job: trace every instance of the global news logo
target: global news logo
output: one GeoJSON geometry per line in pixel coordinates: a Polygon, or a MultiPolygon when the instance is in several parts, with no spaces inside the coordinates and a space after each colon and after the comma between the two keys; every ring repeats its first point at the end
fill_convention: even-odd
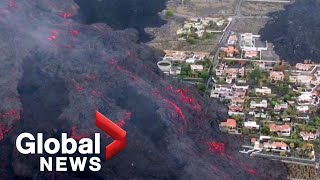
{"type": "MultiPolygon", "coordinates": [[[[84,156],[78,157],[73,156],[71,157],[62,156],[56,157],[50,156],[48,157],[40,156],[40,171],[55,171],[59,172],[68,171],[84,171],[87,166],[91,172],[101,171],[101,160],[99,156],[100,154],[101,140],[100,133],[95,133],[93,141],[91,138],[83,138],[78,141],[72,138],[67,136],[67,133],[62,133],[60,142],[57,138],[49,138],[44,141],[43,133],[37,133],[36,137],[30,133],[26,132],[19,135],[16,140],[16,148],[20,153],[25,155],[29,154],[48,155],[57,155],[55,154],[69,155],[80,154],[84,156]],[[67,162],[70,164],[70,169],[68,169],[67,162]]],[[[105,148],[105,157],[108,161],[126,147],[126,132],[117,125],[97,111],[96,112],[96,126],[115,139],[114,141],[105,148]]]]}

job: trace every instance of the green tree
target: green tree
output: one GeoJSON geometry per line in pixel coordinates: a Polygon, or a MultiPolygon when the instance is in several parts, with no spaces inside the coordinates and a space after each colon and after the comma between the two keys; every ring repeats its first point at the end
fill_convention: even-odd
{"type": "Polygon", "coordinates": [[[182,71],[188,72],[187,73],[191,71],[191,66],[188,64],[186,64],[182,66],[182,71]]]}
{"type": "Polygon", "coordinates": [[[200,92],[205,92],[206,88],[206,86],[204,84],[200,83],[201,84],[197,84],[197,87],[200,92]]]}
{"type": "Polygon", "coordinates": [[[262,134],[266,135],[270,135],[270,128],[266,125],[262,127],[261,132],[262,134]]]}
{"type": "Polygon", "coordinates": [[[213,34],[209,32],[204,32],[203,36],[205,40],[206,39],[212,39],[213,38],[213,34]]]}
{"type": "Polygon", "coordinates": [[[248,75],[249,80],[250,80],[257,84],[260,84],[260,81],[263,79],[264,75],[262,70],[258,67],[254,68],[254,70],[249,74],[248,75]]]}
{"type": "Polygon", "coordinates": [[[286,93],[283,97],[284,101],[287,101],[291,99],[291,97],[287,94],[286,93]]]}
{"type": "Polygon", "coordinates": [[[292,135],[292,139],[297,140],[299,137],[298,133],[293,133],[292,135]]]}
{"type": "Polygon", "coordinates": [[[190,37],[190,35],[187,39],[187,42],[192,45],[193,45],[197,43],[197,41],[194,37],[190,37]]]}
{"type": "Polygon", "coordinates": [[[285,151],[281,151],[280,154],[280,156],[286,156],[286,155],[285,151]]]}
{"type": "Polygon", "coordinates": [[[290,148],[293,149],[295,148],[295,145],[292,141],[290,144],[290,148]]]}
{"type": "Polygon", "coordinates": [[[271,101],[271,105],[274,107],[277,103],[276,101],[271,101]]]}
{"type": "Polygon", "coordinates": [[[247,135],[250,133],[249,129],[245,128],[242,128],[242,134],[247,135]]]}
{"type": "Polygon", "coordinates": [[[316,126],[320,126],[320,116],[319,118],[318,116],[314,118],[314,122],[316,126]]]}
{"type": "Polygon", "coordinates": [[[174,14],[173,10],[166,10],[165,14],[167,17],[171,17],[175,15],[174,14]]]}
{"type": "Polygon", "coordinates": [[[201,78],[205,80],[207,80],[208,79],[210,75],[209,76],[209,72],[202,72],[200,75],[201,78]]]}

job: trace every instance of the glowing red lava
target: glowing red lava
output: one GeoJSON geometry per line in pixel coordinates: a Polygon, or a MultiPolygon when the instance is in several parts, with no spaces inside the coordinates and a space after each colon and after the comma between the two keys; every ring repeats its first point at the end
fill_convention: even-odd
{"type": "Polygon", "coordinates": [[[120,127],[124,127],[126,123],[126,121],[130,120],[132,115],[132,113],[130,112],[126,112],[123,118],[117,121],[116,124],[120,127]]]}
{"type": "Polygon", "coordinates": [[[168,108],[168,110],[173,111],[171,110],[175,110],[174,111],[178,116],[179,118],[180,116],[183,121],[183,127],[180,129],[182,132],[186,130],[187,126],[187,121],[184,114],[182,110],[178,105],[167,99],[163,97],[162,96],[159,92],[152,92],[151,95],[155,98],[160,99],[164,101],[169,105],[173,107],[173,109],[172,108],[168,108]]]}
{"type": "Polygon", "coordinates": [[[92,90],[91,92],[91,96],[92,95],[96,97],[101,97],[102,93],[100,91],[96,90],[92,90]]]}
{"type": "Polygon", "coordinates": [[[65,12],[58,14],[65,19],[71,18],[75,16],[75,13],[68,13],[65,12]]]}
{"type": "Polygon", "coordinates": [[[78,131],[76,127],[74,125],[71,129],[71,137],[76,140],[79,141],[80,139],[89,137],[89,135],[85,133],[79,134],[78,135],[78,131]]]}
{"type": "Polygon", "coordinates": [[[56,31],[52,31],[51,35],[48,39],[49,41],[56,40],[58,36],[58,32],[56,31]]]}
{"type": "Polygon", "coordinates": [[[259,175],[258,171],[254,169],[249,167],[248,165],[244,164],[242,167],[246,172],[254,176],[259,176],[259,175]]]}
{"type": "Polygon", "coordinates": [[[73,30],[72,29],[71,34],[76,37],[78,36],[80,32],[77,30],[73,30]]]}
{"type": "Polygon", "coordinates": [[[20,120],[20,110],[14,110],[16,109],[5,112],[1,114],[0,113],[0,118],[6,119],[10,118],[13,118],[15,120],[20,120]]]}
{"type": "Polygon", "coordinates": [[[115,69],[129,76],[129,78],[130,76],[132,80],[136,80],[135,81],[140,79],[140,78],[130,71],[123,68],[119,65],[118,66],[118,61],[115,59],[113,59],[109,62],[116,67],[115,68],[115,69]]]}
{"type": "Polygon", "coordinates": [[[84,88],[78,83],[76,83],[75,88],[77,92],[83,92],[84,90],[84,88]]]}
{"type": "Polygon", "coordinates": [[[11,8],[17,8],[15,0],[9,0],[8,7],[11,8]]]}
{"type": "Polygon", "coordinates": [[[213,152],[214,153],[220,153],[220,155],[224,156],[225,154],[225,144],[223,142],[219,143],[215,142],[216,141],[211,141],[209,144],[209,151],[213,152]]]}
{"type": "Polygon", "coordinates": [[[196,112],[200,113],[202,112],[201,107],[201,106],[200,102],[196,102],[196,100],[192,97],[189,96],[189,94],[188,89],[177,89],[175,90],[172,86],[168,86],[167,89],[169,91],[176,93],[180,96],[180,101],[182,101],[182,103],[186,103],[191,105],[193,110],[198,111],[196,112]]]}
{"type": "Polygon", "coordinates": [[[6,130],[3,126],[3,125],[0,124],[0,140],[1,142],[4,138],[6,134],[7,135],[13,128],[11,124],[6,130]]]}
{"type": "Polygon", "coordinates": [[[171,101],[167,99],[164,99],[164,101],[165,101],[169,104],[174,107],[174,109],[178,115],[182,118],[184,125],[184,130],[187,126],[187,122],[185,116],[182,111],[181,108],[171,101]]]}

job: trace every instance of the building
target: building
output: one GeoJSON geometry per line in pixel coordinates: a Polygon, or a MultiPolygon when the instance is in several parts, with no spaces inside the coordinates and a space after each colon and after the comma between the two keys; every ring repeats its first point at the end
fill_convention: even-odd
{"type": "Polygon", "coordinates": [[[217,98],[226,99],[230,99],[234,98],[233,94],[232,87],[231,85],[222,85],[216,84],[213,88],[211,92],[211,93],[210,97],[217,98]]]}
{"type": "Polygon", "coordinates": [[[258,51],[253,50],[251,51],[244,51],[244,57],[247,58],[253,58],[258,56],[258,51]]]}
{"type": "Polygon", "coordinates": [[[179,66],[174,66],[172,67],[171,67],[170,71],[170,75],[176,76],[177,75],[181,74],[181,67],[179,66]]]}
{"type": "Polygon", "coordinates": [[[309,71],[313,69],[315,65],[313,64],[307,64],[301,63],[297,63],[295,66],[296,70],[307,71],[309,71]]]}
{"type": "Polygon", "coordinates": [[[163,51],[166,53],[164,57],[163,58],[164,61],[177,62],[183,63],[187,61],[187,60],[189,61],[196,62],[201,61],[208,57],[209,57],[210,53],[204,52],[200,52],[184,51],[166,50],[163,51]]]}
{"type": "Polygon", "coordinates": [[[247,121],[245,122],[244,123],[244,127],[250,129],[260,129],[260,126],[256,123],[258,122],[252,121],[247,121]]]}
{"type": "Polygon", "coordinates": [[[309,106],[296,106],[296,110],[297,109],[299,113],[309,113],[309,106]]]}
{"type": "Polygon", "coordinates": [[[261,36],[257,35],[255,36],[251,33],[243,33],[245,34],[241,34],[240,37],[240,46],[242,49],[246,49],[251,50],[253,48],[255,48],[255,39],[253,38],[258,38],[261,36]]]}
{"type": "Polygon", "coordinates": [[[234,119],[227,119],[227,121],[226,122],[222,122],[220,123],[220,127],[223,127],[231,129],[235,129],[237,126],[236,120],[234,119]]]}
{"type": "Polygon", "coordinates": [[[288,152],[290,151],[289,147],[286,143],[282,142],[264,142],[263,145],[264,149],[269,149],[273,151],[288,151],[288,152]]]}
{"type": "Polygon", "coordinates": [[[311,92],[307,92],[303,93],[299,96],[297,98],[298,104],[301,105],[310,105],[314,104],[315,101],[311,92]]]}
{"type": "Polygon", "coordinates": [[[270,95],[272,93],[270,88],[266,87],[263,87],[259,88],[255,88],[255,93],[261,95],[270,95]]]}
{"type": "Polygon", "coordinates": [[[288,103],[284,102],[286,103],[277,104],[275,105],[274,110],[275,111],[277,112],[288,109],[288,103]]]}
{"type": "Polygon", "coordinates": [[[240,40],[239,42],[240,48],[244,50],[245,51],[256,51],[267,50],[267,42],[261,42],[260,39],[260,35],[254,35],[251,33],[245,33],[240,35],[240,40]]]}
{"type": "Polygon", "coordinates": [[[195,72],[202,72],[204,70],[203,65],[197,65],[194,64],[190,65],[191,70],[195,72]]]}
{"type": "Polygon", "coordinates": [[[181,62],[185,61],[186,57],[185,53],[181,51],[175,51],[165,50],[166,55],[164,56],[163,60],[166,61],[181,62]]]}
{"type": "Polygon", "coordinates": [[[284,79],[284,73],[281,71],[270,71],[270,75],[269,73],[270,77],[270,79],[273,81],[283,81],[284,79]]]}
{"type": "Polygon", "coordinates": [[[228,45],[236,45],[236,44],[238,40],[238,38],[236,34],[232,34],[234,35],[230,35],[227,42],[228,45]]]}
{"type": "Polygon", "coordinates": [[[276,133],[280,136],[290,136],[291,134],[291,126],[289,124],[279,125],[278,125],[274,123],[270,123],[269,126],[270,132],[272,132],[276,133]]]}
{"type": "Polygon", "coordinates": [[[305,75],[299,74],[301,75],[296,76],[296,83],[304,84],[308,84],[307,85],[311,83],[314,77],[315,76],[309,75],[305,75]]]}
{"type": "Polygon", "coordinates": [[[226,57],[233,57],[237,54],[239,54],[239,50],[234,46],[229,46],[225,48],[223,48],[224,54],[225,52],[226,57]]]}
{"type": "Polygon", "coordinates": [[[223,64],[219,65],[218,65],[215,72],[215,75],[219,77],[224,75],[224,71],[225,65],[223,64]]]}
{"type": "Polygon", "coordinates": [[[251,109],[260,108],[267,108],[268,105],[267,100],[263,99],[265,100],[260,101],[262,102],[251,101],[250,103],[250,107],[251,109]]]}
{"type": "Polygon", "coordinates": [[[315,133],[307,132],[300,132],[300,135],[304,141],[315,140],[316,140],[319,134],[315,133]]]}

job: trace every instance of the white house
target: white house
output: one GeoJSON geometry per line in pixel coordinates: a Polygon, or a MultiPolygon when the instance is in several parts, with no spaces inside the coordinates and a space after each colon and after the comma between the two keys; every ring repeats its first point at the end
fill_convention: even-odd
{"type": "Polygon", "coordinates": [[[279,111],[283,110],[288,109],[288,103],[284,102],[286,103],[276,104],[274,108],[275,111],[279,111]]]}
{"type": "Polygon", "coordinates": [[[268,105],[267,100],[263,99],[265,100],[263,100],[260,102],[251,101],[250,103],[250,107],[251,109],[258,108],[267,108],[268,105]]]}
{"type": "Polygon", "coordinates": [[[300,136],[301,136],[303,140],[308,141],[309,140],[313,140],[317,139],[318,135],[317,133],[305,132],[300,132],[300,136]]]}
{"type": "Polygon", "coordinates": [[[260,45],[259,45],[255,42],[260,41],[260,35],[254,35],[251,33],[245,33],[240,35],[240,42],[239,40],[240,48],[243,49],[245,51],[256,51],[267,50],[267,42],[264,43],[266,44],[260,45]]]}
{"type": "Polygon", "coordinates": [[[260,129],[260,126],[256,123],[258,122],[252,121],[247,121],[245,122],[244,123],[244,127],[250,129],[260,129]]]}
{"type": "Polygon", "coordinates": [[[190,66],[192,71],[196,71],[201,72],[203,71],[203,65],[197,65],[193,64],[190,66]]]}
{"type": "Polygon", "coordinates": [[[290,151],[289,147],[286,143],[282,142],[265,142],[264,141],[263,146],[266,149],[270,149],[274,151],[290,151]]]}
{"type": "Polygon", "coordinates": [[[260,94],[265,95],[271,94],[271,89],[267,87],[262,87],[260,88],[255,88],[255,90],[256,94],[260,94]]]}
{"type": "Polygon", "coordinates": [[[297,109],[299,113],[305,113],[309,112],[309,107],[307,106],[296,106],[297,109]]]}

